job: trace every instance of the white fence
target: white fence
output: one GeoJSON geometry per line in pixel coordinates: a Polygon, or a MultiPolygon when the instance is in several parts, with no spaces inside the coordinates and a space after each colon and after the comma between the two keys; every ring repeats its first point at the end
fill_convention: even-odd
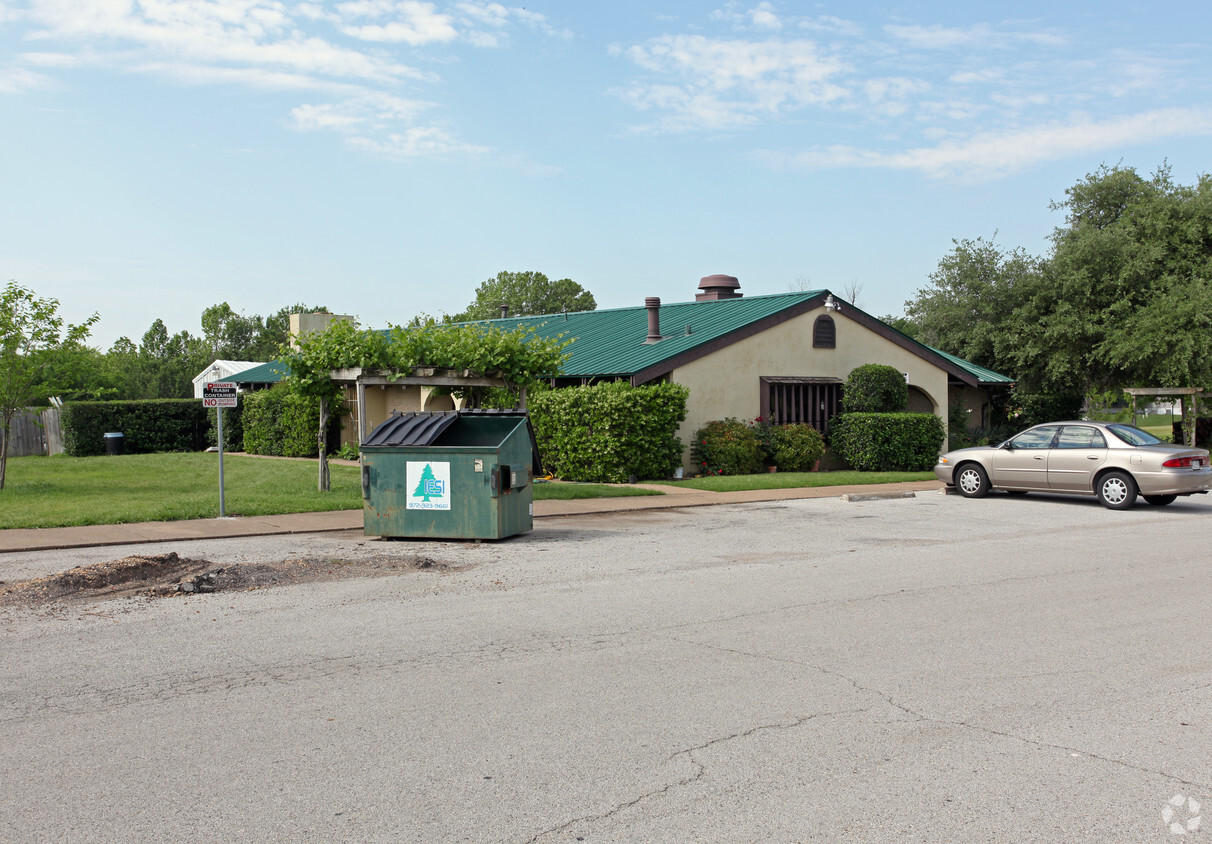
{"type": "Polygon", "coordinates": [[[36,456],[60,454],[64,451],[59,409],[53,407],[40,410],[32,409],[17,414],[13,419],[9,434],[8,457],[36,456]]]}

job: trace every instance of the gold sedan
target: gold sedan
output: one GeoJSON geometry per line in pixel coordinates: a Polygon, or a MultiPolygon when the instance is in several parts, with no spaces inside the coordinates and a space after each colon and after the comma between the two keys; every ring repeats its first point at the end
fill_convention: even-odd
{"type": "Polygon", "coordinates": [[[1133,507],[1139,494],[1151,505],[1169,505],[1179,496],[1207,493],[1212,487],[1212,472],[1208,450],[1165,443],[1145,431],[1126,424],[1076,421],[1041,424],[1026,430],[996,446],[960,449],[941,455],[934,471],[938,478],[967,498],[980,498],[994,488],[1014,493],[1049,492],[1096,496],[1103,505],[1116,510],[1133,507]]]}

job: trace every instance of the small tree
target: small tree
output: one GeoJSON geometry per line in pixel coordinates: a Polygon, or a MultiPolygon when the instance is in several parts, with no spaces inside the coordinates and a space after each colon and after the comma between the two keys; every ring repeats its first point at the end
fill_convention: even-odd
{"type": "Polygon", "coordinates": [[[596,309],[596,302],[592,294],[578,283],[568,278],[552,281],[543,273],[534,271],[516,272],[502,271],[494,278],[486,280],[477,288],[475,298],[464,312],[450,317],[454,321],[488,320],[501,317],[501,306],[507,306],[509,316],[539,315],[564,311],[587,311],[596,309]]]}
{"type": "Polygon", "coordinates": [[[55,370],[56,357],[81,344],[99,317],[95,313],[79,325],[65,324],[58,314],[59,301],[52,298],[38,298],[32,290],[20,286],[10,279],[0,297],[0,454],[0,489],[4,488],[10,430],[13,417],[24,408],[57,393],[55,370]]]}
{"type": "Polygon", "coordinates": [[[851,371],[844,386],[843,401],[846,412],[864,412],[877,413],[900,412],[906,408],[908,401],[908,389],[904,375],[893,367],[879,364],[865,364],[851,371]]]}

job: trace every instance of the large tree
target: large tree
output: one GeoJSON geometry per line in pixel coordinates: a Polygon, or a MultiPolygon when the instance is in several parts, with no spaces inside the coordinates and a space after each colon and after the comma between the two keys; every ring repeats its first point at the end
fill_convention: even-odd
{"type": "Polygon", "coordinates": [[[1052,359],[1047,372],[1054,379],[1060,376],[1084,380],[1089,388],[1212,386],[1212,176],[1203,175],[1194,186],[1175,184],[1166,165],[1146,179],[1130,168],[1103,166],[1067,190],[1067,198],[1053,207],[1067,211],[1066,225],[1054,231],[1047,294],[1034,300],[1024,316],[1041,324],[1040,351],[1052,359]]]}
{"type": "Polygon", "coordinates": [[[1023,363],[1018,339],[1021,335],[1020,308],[1042,287],[1043,262],[1020,249],[1006,249],[993,240],[978,239],[954,241],[954,248],[940,260],[937,269],[929,277],[929,283],[906,303],[906,314],[915,332],[915,339],[993,370],[1010,373],[1019,371],[1023,363]]]}
{"type": "Polygon", "coordinates": [[[56,394],[60,386],[58,380],[62,372],[60,356],[78,350],[98,317],[95,313],[79,325],[66,324],[58,313],[59,301],[53,298],[40,298],[31,290],[9,281],[0,297],[0,424],[0,489],[4,488],[10,431],[13,417],[24,408],[56,394]]]}
{"type": "Polygon", "coordinates": [[[983,239],[958,241],[905,310],[924,342],[1017,378],[1021,388],[1032,391],[1089,393],[1132,386],[1173,387],[1212,386],[1212,176],[1203,176],[1191,187],[1175,183],[1165,165],[1147,179],[1131,168],[1104,166],[1080,179],[1053,208],[1067,212],[1065,223],[1053,232],[1051,253],[1042,260],[983,239]]]}
{"type": "Polygon", "coordinates": [[[592,294],[576,282],[566,278],[552,281],[543,273],[534,271],[516,272],[502,271],[494,278],[486,280],[477,288],[475,298],[464,312],[452,316],[451,321],[468,321],[500,318],[502,306],[508,307],[508,316],[526,316],[552,313],[595,310],[596,302],[592,294]]]}

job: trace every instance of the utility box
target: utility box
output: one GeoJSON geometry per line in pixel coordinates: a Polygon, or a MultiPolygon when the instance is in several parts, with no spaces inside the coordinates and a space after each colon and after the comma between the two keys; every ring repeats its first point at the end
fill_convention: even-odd
{"type": "Polygon", "coordinates": [[[434,412],[394,412],[361,443],[365,535],[371,536],[458,539],[501,539],[533,529],[533,476],[542,472],[533,432],[526,411],[459,410],[434,412]]]}

